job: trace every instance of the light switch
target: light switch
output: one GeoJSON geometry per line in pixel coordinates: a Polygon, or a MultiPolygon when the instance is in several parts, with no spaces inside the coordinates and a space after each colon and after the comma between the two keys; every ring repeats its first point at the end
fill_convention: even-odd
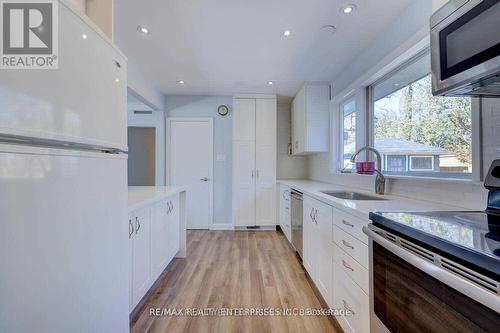
{"type": "Polygon", "coordinates": [[[226,155],[224,154],[217,154],[216,157],[216,161],[219,162],[225,162],[226,160],[226,155]]]}

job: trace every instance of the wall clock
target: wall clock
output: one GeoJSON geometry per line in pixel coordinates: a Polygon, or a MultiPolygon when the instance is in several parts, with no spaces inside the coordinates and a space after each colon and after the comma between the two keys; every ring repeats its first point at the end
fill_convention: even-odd
{"type": "Polygon", "coordinates": [[[227,106],[225,105],[220,105],[217,110],[219,115],[224,116],[226,116],[229,112],[229,110],[227,106]]]}

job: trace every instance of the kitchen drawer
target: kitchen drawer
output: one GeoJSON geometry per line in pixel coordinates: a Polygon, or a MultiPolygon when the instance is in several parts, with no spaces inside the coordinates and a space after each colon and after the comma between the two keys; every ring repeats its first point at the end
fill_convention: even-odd
{"type": "Polygon", "coordinates": [[[362,242],[368,245],[368,239],[367,235],[363,233],[362,228],[370,223],[368,220],[365,221],[337,209],[334,209],[334,216],[333,220],[335,225],[353,236],[362,242]]]}
{"type": "Polygon", "coordinates": [[[341,229],[334,225],[334,232],[333,230],[334,238],[334,242],[349,255],[357,261],[362,266],[367,269],[369,266],[369,253],[368,246],[341,229]]]}
{"type": "Polygon", "coordinates": [[[369,313],[369,298],[365,292],[355,283],[354,283],[338,264],[334,262],[334,304],[335,308],[350,310],[353,314],[344,317],[354,332],[359,333],[368,333],[370,324],[369,313]]]}
{"type": "Polygon", "coordinates": [[[357,284],[361,287],[363,291],[367,294],[369,293],[369,273],[367,269],[362,266],[337,245],[335,243],[334,248],[334,260],[349,277],[357,284]]]}

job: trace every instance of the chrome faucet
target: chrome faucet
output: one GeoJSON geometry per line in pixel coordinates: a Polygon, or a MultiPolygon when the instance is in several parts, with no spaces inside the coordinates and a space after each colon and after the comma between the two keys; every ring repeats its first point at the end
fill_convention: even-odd
{"type": "Polygon", "coordinates": [[[375,171],[377,175],[375,182],[375,193],[382,195],[386,194],[385,193],[385,189],[386,179],[381,170],[381,156],[378,150],[374,148],[369,146],[366,146],[361,148],[352,155],[351,159],[351,163],[355,163],[356,158],[361,152],[365,151],[369,151],[375,154],[376,156],[376,166],[375,171]]]}

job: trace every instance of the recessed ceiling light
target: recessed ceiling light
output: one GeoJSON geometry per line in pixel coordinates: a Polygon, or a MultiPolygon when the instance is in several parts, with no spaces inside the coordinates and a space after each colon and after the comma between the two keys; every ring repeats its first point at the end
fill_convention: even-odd
{"type": "Polygon", "coordinates": [[[88,37],[88,35],[84,33],[81,35],[82,39],[86,40],[88,37]]]}
{"type": "Polygon", "coordinates": [[[150,32],[148,28],[140,26],[138,26],[137,29],[140,33],[145,34],[149,34],[150,32]]]}
{"type": "Polygon", "coordinates": [[[177,81],[177,83],[181,85],[185,84],[185,81],[181,80],[177,81]]]}
{"type": "Polygon", "coordinates": [[[283,30],[283,34],[286,38],[287,37],[291,35],[291,31],[289,30],[285,30],[284,32],[283,30]]]}
{"type": "Polygon", "coordinates": [[[268,85],[272,85],[275,83],[272,81],[268,81],[268,85]]]}
{"type": "Polygon", "coordinates": [[[343,13],[345,14],[349,14],[353,12],[356,8],[356,6],[352,4],[351,4],[344,6],[342,9],[343,13]]]}

